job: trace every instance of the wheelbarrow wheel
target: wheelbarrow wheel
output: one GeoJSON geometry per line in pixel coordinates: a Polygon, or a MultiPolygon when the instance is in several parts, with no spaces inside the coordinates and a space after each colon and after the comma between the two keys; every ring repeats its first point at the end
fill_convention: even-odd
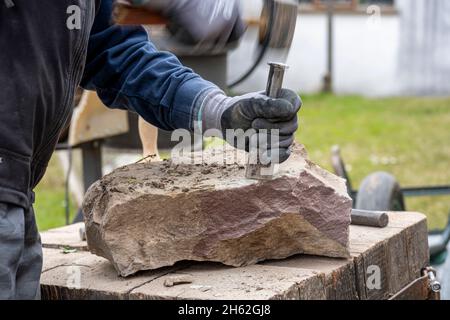
{"type": "Polygon", "coordinates": [[[399,184],[393,176],[385,172],[376,172],[365,178],[362,183],[357,195],[355,208],[361,210],[386,211],[405,211],[404,197],[399,184]]]}

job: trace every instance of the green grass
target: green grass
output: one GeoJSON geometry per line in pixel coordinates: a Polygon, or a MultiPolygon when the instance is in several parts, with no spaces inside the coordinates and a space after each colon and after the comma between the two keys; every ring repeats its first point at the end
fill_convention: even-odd
{"type": "MultiPolygon", "coordinates": [[[[392,173],[398,180],[402,186],[414,186],[450,184],[450,99],[411,98],[370,99],[353,96],[314,95],[303,97],[304,105],[300,113],[301,128],[297,134],[297,140],[305,145],[313,161],[330,170],[330,150],[333,145],[340,145],[343,157],[348,167],[353,186],[357,188],[364,177],[375,171],[386,171],[392,173]]],[[[407,198],[407,209],[411,211],[419,211],[428,215],[430,228],[437,228],[445,225],[450,208],[450,197],[407,198]]]]}
{"type": "MultiPolygon", "coordinates": [[[[334,144],[339,144],[354,187],[358,187],[363,178],[374,171],[387,171],[396,176],[402,186],[414,186],[450,184],[450,99],[406,98],[370,99],[354,96],[311,95],[303,97],[304,105],[300,113],[301,127],[297,135],[297,140],[306,146],[312,160],[331,171],[330,150],[334,144]]],[[[39,228],[43,230],[64,224],[64,173],[58,168],[57,161],[52,160],[46,176],[37,190],[36,212],[39,228]]],[[[427,213],[430,228],[443,227],[447,221],[447,216],[450,210],[450,197],[407,198],[407,210],[427,213]]],[[[72,215],[75,209],[71,208],[72,215]]]]}
{"type": "MultiPolygon", "coordinates": [[[[58,160],[54,157],[51,161],[48,169],[44,178],[36,189],[36,201],[34,207],[36,215],[36,218],[39,230],[42,231],[65,225],[65,187],[64,183],[65,179],[65,174],[61,169],[59,165],[58,160]]],[[[71,200],[71,219],[73,218],[76,212],[71,200]]]]}

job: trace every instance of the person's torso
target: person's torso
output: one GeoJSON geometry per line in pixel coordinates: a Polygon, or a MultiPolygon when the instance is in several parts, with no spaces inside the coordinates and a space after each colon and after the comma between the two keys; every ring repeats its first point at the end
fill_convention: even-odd
{"type": "Polygon", "coordinates": [[[72,103],[75,91],[81,79],[85,62],[90,31],[95,17],[96,7],[101,0],[13,0],[14,6],[9,8],[0,0],[0,191],[8,187],[18,192],[28,193],[40,180],[61,132],[71,113],[72,103]]]}

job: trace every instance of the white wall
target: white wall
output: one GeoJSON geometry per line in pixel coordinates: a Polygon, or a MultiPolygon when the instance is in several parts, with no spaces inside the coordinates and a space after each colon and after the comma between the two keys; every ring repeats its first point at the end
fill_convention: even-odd
{"type": "Polygon", "coordinates": [[[398,82],[398,69],[399,19],[393,16],[381,18],[379,25],[375,26],[368,24],[368,18],[364,16],[348,16],[336,18],[335,45],[335,89],[337,93],[355,93],[372,96],[389,95],[395,94],[399,91],[398,82]]]}
{"type": "MultiPolygon", "coordinates": [[[[384,96],[393,95],[399,93],[398,79],[399,16],[382,16],[378,24],[373,22],[368,15],[336,15],[334,36],[335,42],[334,51],[334,91],[339,94],[358,94],[370,96],[384,96]]],[[[285,86],[306,93],[321,91],[323,77],[326,72],[326,16],[322,14],[303,14],[299,15],[293,46],[287,59],[290,69],[286,77],[285,86]]],[[[229,66],[230,78],[234,78],[245,69],[253,58],[249,53],[254,51],[255,45],[254,33],[249,32],[239,49],[231,54],[229,66]]],[[[251,78],[234,90],[238,92],[260,90],[264,89],[267,77],[267,67],[262,64],[251,78]]],[[[254,16],[258,11],[259,7],[251,7],[254,16]]],[[[270,57],[266,60],[277,59],[270,57]]],[[[248,3],[246,9],[248,14],[248,3]]]]}

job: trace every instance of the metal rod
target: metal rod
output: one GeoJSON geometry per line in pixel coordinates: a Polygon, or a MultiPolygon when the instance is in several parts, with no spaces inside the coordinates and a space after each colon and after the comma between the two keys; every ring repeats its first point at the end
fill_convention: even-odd
{"type": "Polygon", "coordinates": [[[285,71],[289,67],[286,64],[270,62],[269,65],[270,67],[268,81],[266,89],[266,95],[272,98],[277,98],[279,95],[280,90],[282,89],[285,71]]]}
{"type": "Polygon", "coordinates": [[[370,211],[353,209],[351,215],[351,224],[356,225],[368,226],[373,227],[383,228],[387,226],[389,222],[389,216],[384,212],[370,211]]]}
{"type": "Polygon", "coordinates": [[[324,92],[333,92],[333,70],[334,66],[333,55],[334,49],[333,51],[334,41],[333,35],[334,29],[334,0],[328,0],[327,7],[327,73],[324,78],[324,89],[323,87],[324,92]]]}
{"type": "Polygon", "coordinates": [[[434,186],[432,187],[420,187],[406,188],[402,188],[402,192],[404,196],[408,197],[425,196],[441,196],[450,195],[450,186],[434,186]]]}

